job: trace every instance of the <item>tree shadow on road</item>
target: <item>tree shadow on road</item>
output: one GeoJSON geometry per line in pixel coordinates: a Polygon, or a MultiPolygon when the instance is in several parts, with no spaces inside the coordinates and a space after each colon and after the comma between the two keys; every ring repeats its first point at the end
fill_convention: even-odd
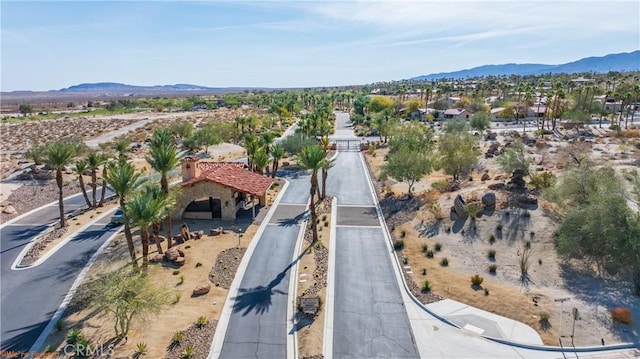
{"type": "Polygon", "coordinates": [[[235,300],[233,308],[233,312],[241,312],[244,317],[253,311],[260,315],[268,311],[272,304],[272,297],[276,294],[285,295],[289,294],[276,288],[286,276],[288,271],[297,263],[308,249],[307,248],[292,262],[279,273],[276,276],[272,281],[265,286],[259,286],[252,288],[238,288],[239,295],[233,299],[235,300]]]}

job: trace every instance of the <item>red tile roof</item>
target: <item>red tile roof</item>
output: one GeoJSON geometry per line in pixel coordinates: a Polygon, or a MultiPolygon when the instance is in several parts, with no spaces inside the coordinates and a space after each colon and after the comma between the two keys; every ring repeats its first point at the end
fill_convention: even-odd
{"type": "Polygon", "coordinates": [[[246,193],[258,196],[263,196],[273,182],[272,178],[253,172],[246,170],[243,163],[217,162],[200,162],[198,165],[202,172],[199,176],[188,180],[182,183],[182,186],[191,185],[203,181],[208,181],[220,184],[240,192],[246,193]]]}

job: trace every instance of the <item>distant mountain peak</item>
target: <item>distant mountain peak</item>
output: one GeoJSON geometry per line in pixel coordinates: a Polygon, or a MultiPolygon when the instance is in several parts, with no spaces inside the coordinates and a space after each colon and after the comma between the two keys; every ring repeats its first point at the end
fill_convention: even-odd
{"type": "Polygon", "coordinates": [[[605,73],[611,71],[636,71],[640,70],[640,49],[632,52],[626,53],[609,54],[604,56],[596,57],[589,57],[568,63],[555,65],[541,64],[522,64],[510,63],[498,65],[485,65],[458,71],[425,75],[414,77],[408,80],[423,81],[435,80],[445,78],[465,78],[485,76],[534,75],[539,75],[547,73],[577,73],[588,72],[605,73]]]}

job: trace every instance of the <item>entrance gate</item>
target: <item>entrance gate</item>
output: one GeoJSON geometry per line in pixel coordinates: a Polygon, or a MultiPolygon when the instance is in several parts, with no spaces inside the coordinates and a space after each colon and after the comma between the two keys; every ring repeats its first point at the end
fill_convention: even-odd
{"type": "Polygon", "coordinates": [[[336,150],[339,151],[361,151],[361,140],[359,139],[336,139],[332,141],[335,145],[336,150]]]}

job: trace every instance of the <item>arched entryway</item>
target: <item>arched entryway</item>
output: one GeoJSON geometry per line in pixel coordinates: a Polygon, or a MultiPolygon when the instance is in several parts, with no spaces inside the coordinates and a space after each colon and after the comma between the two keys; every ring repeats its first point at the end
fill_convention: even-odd
{"type": "Polygon", "coordinates": [[[222,218],[222,205],[221,200],[211,197],[203,197],[189,203],[186,208],[183,215],[183,219],[193,218],[194,219],[205,219],[222,218]]]}

